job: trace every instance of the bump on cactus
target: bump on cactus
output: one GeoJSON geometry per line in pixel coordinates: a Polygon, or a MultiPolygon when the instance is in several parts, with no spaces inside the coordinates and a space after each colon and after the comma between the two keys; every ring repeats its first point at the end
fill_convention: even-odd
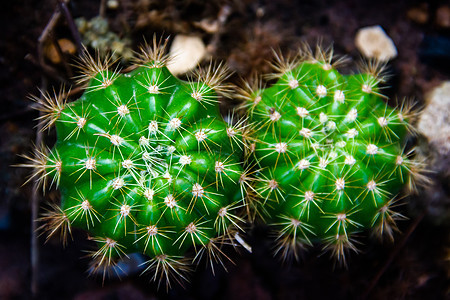
{"type": "Polygon", "coordinates": [[[262,83],[248,84],[241,90],[242,106],[247,112],[249,121],[253,129],[247,136],[247,142],[253,151],[247,154],[248,160],[256,165],[254,169],[256,180],[249,193],[260,200],[249,201],[255,211],[251,217],[260,215],[274,231],[277,245],[275,252],[285,258],[298,257],[300,249],[317,242],[322,243],[324,250],[329,250],[339,263],[345,264],[345,256],[349,249],[357,252],[356,233],[369,229],[378,236],[386,236],[391,239],[397,229],[395,221],[403,216],[394,210],[404,183],[414,190],[416,179],[423,179],[423,165],[412,157],[412,151],[404,150],[405,137],[414,130],[411,124],[416,114],[408,103],[392,109],[383,99],[380,84],[384,81],[383,66],[376,62],[368,62],[363,65],[360,74],[342,75],[336,70],[336,65],[342,63],[342,58],[333,63],[333,49],[319,47],[314,51],[305,45],[295,57],[286,59],[278,53],[274,65],[275,73],[267,77],[277,82],[267,88],[262,88],[262,83]]]}
{"type": "Polygon", "coordinates": [[[89,232],[89,238],[97,243],[99,249],[91,253],[95,268],[104,271],[115,265],[117,260],[136,251],[149,257],[145,271],[152,273],[152,279],[159,284],[166,279],[169,285],[172,278],[179,282],[183,280],[192,263],[204,256],[215,262],[222,263],[222,246],[231,242],[235,231],[240,229],[241,218],[238,211],[243,205],[243,197],[239,188],[239,180],[243,171],[241,160],[243,152],[243,122],[227,125],[220,114],[218,106],[218,94],[227,94],[227,86],[222,83],[229,73],[223,65],[212,65],[199,71],[186,82],[173,76],[165,66],[168,59],[165,53],[165,46],[154,39],[153,44],[144,46],[133,71],[123,74],[117,69],[111,70],[111,60],[91,57],[88,53],[80,60],[83,73],[77,82],[86,84],[83,95],[74,102],[66,101],[64,92],[36,97],[43,130],[55,125],[58,139],[51,152],[46,146],[38,147],[25,166],[35,170],[30,179],[37,179],[46,188],[49,182],[61,192],[61,205],[53,205],[41,218],[44,222],[42,228],[52,236],[59,231],[65,244],[73,227],[81,228],[89,232]],[[193,248],[195,256],[189,257],[189,250],[193,248]]]}

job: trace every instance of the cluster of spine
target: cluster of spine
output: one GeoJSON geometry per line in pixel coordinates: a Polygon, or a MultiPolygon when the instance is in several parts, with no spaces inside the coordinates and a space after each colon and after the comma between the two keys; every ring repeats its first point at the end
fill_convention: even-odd
{"type": "Polygon", "coordinates": [[[357,251],[355,237],[357,233],[369,229],[379,237],[386,236],[391,239],[397,228],[395,223],[401,216],[394,209],[404,184],[414,191],[416,181],[423,179],[423,165],[411,157],[412,150],[405,150],[404,144],[407,134],[413,132],[412,122],[415,116],[408,104],[394,109],[386,104],[380,91],[382,68],[375,64],[366,64],[359,75],[341,75],[332,61],[332,51],[318,47],[315,53],[305,47],[293,60],[277,56],[276,73],[267,78],[277,82],[267,88],[249,85],[236,96],[244,99],[245,119],[229,124],[222,119],[217,105],[218,93],[229,93],[228,87],[221,83],[228,76],[225,68],[211,66],[185,82],[173,76],[166,67],[165,49],[154,41],[153,46],[144,46],[133,71],[123,74],[111,69],[110,61],[95,59],[88,55],[82,58],[83,74],[79,81],[87,87],[79,100],[68,103],[64,91],[52,96],[45,94],[36,99],[40,113],[40,127],[44,130],[56,126],[57,142],[51,151],[46,147],[38,147],[28,163],[21,165],[35,170],[30,179],[35,179],[45,187],[55,185],[61,193],[61,204],[52,206],[42,219],[50,237],[59,231],[65,244],[73,227],[85,229],[98,245],[98,250],[93,252],[94,269],[106,270],[127,254],[138,252],[149,257],[145,271],[152,272],[154,282],[184,279],[190,265],[206,255],[211,262],[221,262],[223,244],[232,242],[242,220],[240,211],[247,211],[250,222],[261,217],[276,233],[277,250],[284,258],[297,257],[300,249],[319,241],[343,264],[347,250],[357,251]],[[190,249],[194,250],[194,256],[188,255],[190,249]]]}
{"type": "Polygon", "coordinates": [[[259,199],[252,207],[276,233],[277,250],[283,257],[298,256],[299,249],[317,242],[322,243],[340,262],[345,263],[345,254],[349,249],[356,251],[355,234],[369,228],[378,235],[391,237],[397,228],[394,221],[402,216],[393,210],[404,183],[414,187],[414,177],[420,176],[421,164],[413,160],[403,146],[407,133],[412,130],[411,123],[414,114],[408,105],[398,108],[389,107],[382,98],[379,85],[383,80],[380,67],[375,64],[366,64],[361,74],[341,75],[332,62],[332,50],[325,50],[318,47],[315,53],[308,48],[303,49],[294,59],[284,59],[279,56],[274,66],[277,72],[268,78],[277,80],[275,84],[265,89],[260,84],[243,90],[240,97],[244,99],[243,107],[248,111],[248,121],[254,129],[248,141],[251,150],[248,160],[255,165],[253,174],[256,178],[250,197],[259,199]]]}
{"type": "Polygon", "coordinates": [[[196,80],[183,81],[173,76],[165,66],[167,61],[163,48],[154,43],[153,47],[144,47],[137,68],[125,74],[110,70],[109,61],[98,61],[87,55],[83,60],[84,76],[80,79],[88,84],[81,98],[68,104],[61,93],[52,97],[45,95],[38,100],[43,130],[56,125],[57,142],[50,152],[44,148],[37,149],[28,166],[35,169],[33,176],[44,184],[50,180],[61,192],[61,206],[55,206],[42,219],[47,222],[42,226],[51,234],[61,230],[65,242],[73,227],[85,229],[98,245],[98,250],[92,253],[96,268],[106,268],[115,264],[117,259],[131,253],[139,252],[149,257],[146,270],[153,273],[153,279],[160,282],[173,276],[175,280],[183,279],[190,265],[204,254],[212,260],[220,261],[222,244],[230,242],[241,220],[236,210],[244,204],[238,180],[242,174],[243,132],[242,124],[228,125],[221,116],[217,104],[218,92],[226,92],[226,87],[221,82],[227,76],[224,68],[211,66],[197,73],[196,80]],[[194,249],[195,257],[187,258],[188,249],[194,249]]]}

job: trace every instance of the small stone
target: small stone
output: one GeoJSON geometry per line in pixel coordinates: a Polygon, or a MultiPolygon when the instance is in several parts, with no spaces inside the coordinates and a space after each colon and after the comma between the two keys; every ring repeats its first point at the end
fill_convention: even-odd
{"type": "MultiPolygon", "coordinates": [[[[45,49],[45,55],[52,63],[57,64],[61,63],[61,58],[54,44],[53,43],[48,45],[45,49]]],[[[58,44],[61,49],[62,53],[72,55],[76,53],[76,49],[75,45],[69,40],[64,38],[57,40],[58,44]]]]}
{"type": "Polygon", "coordinates": [[[387,36],[384,30],[380,26],[376,25],[376,26],[367,27],[359,29],[356,35],[355,40],[355,44],[358,49],[365,57],[370,58],[374,58],[380,61],[389,61],[397,56],[397,50],[391,38],[387,36]]]}
{"type": "Polygon", "coordinates": [[[422,212],[426,208],[428,218],[435,224],[449,224],[450,216],[450,199],[448,189],[450,181],[450,81],[446,81],[441,84],[425,95],[426,102],[426,106],[422,111],[418,120],[417,129],[424,138],[419,138],[416,152],[416,156],[419,160],[426,163],[426,174],[428,178],[423,186],[423,196],[418,197],[416,201],[412,203],[413,207],[416,212],[422,212]]]}
{"type": "Polygon", "coordinates": [[[210,34],[214,34],[214,33],[218,32],[219,28],[219,23],[218,21],[213,19],[207,18],[208,19],[203,19],[199,22],[194,22],[194,25],[202,29],[206,32],[210,34]]]}
{"type": "Polygon", "coordinates": [[[421,114],[417,126],[419,131],[427,138],[429,142],[437,151],[441,155],[446,156],[450,154],[450,81],[447,81],[442,84],[430,92],[426,97],[427,105],[421,114]]]}
{"type": "Polygon", "coordinates": [[[407,13],[407,17],[414,22],[420,24],[424,24],[428,22],[429,16],[428,10],[426,5],[421,5],[418,7],[414,7],[408,10],[407,13]]]}
{"type": "Polygon", "coordinates": [[[445,5],[440,7],[439,7],[436,12],[436,23],[439,27],[444,28],[450,28],[450,6],[445,5]]]}
{"type": "Polygon", "coordinates": [[[119,1],[117,0],[108,0],[107,3],[108,10],[109,9],[117,9],[119,6],[119,1]]]}
{"type": "Polygon", "coordinates": [[[199,62],[203,59],[206,54],[206,48],[201,38],[196,36],[178,35],[174,39],[172,45],[170,49],[170,56],[171,58],[167,66],[171,73],[175,75],[182,74],[187,72],[195,68],[199,62]]]}

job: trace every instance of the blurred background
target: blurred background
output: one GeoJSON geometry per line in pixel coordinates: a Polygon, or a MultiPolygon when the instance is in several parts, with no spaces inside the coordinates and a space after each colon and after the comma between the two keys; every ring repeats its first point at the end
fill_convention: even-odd
{"type": "MultiPolygon", "coordinates": [[[[445,1],[289,0],[183,0],[75,0],[67,1],[45,0],[2,1],[0,9],[0,191],[0,299],[307,299],[444,299],[450,297],[450,82],[450,3],[445,1]],[[389,78],[383,91],[391,105],[401,104],[404,98],[411,99],[425,112],[419,126],[420,134],[409,141],[426,160],[429,166],[431,183],[417,194],[406,198],[399,209],[408,219],[399,223],[402,233],[396,235],[395,243],[380,242],[370,238],[361,239],[361,254],[349,256],[347,269],[334,266],[333,261],[317,247],[305,252],[299,262],[284,264],[277,257],[273,257],[271,240],[264,227],[249,228],[244,238],[253,248],[253,253],[228,249],[234,263],[226,262],[226,271],[217,265],[214,276],[206,264],[199,266],[184,287],[175,285],[169,292],[149,281],[149,276],[140,276],[140,257],[132,257],[122,265],[125,274],[103,280],[102,276],[89,276],[89,260],[84,256],[95,246],[86,240],[86,232],[73,230],[73,242],[64,248],[57,237],[46,240],[33,234],[32,216],[41,215],[48,201],[57,201],[58,195],[56,190],[45,194],[34,191],[32,182],[22,187],[30,170],[11,166],[25,162],[19,155],[32,152],[32,143],[42,138],[36,131],[38,113],[28,95],[39,95],[39,89],[46,91],[58,90],[61,85],[71,86],[74,99],[80,95],[73,78],[80,72],[74,65],[82,42],[91,53],[95,48],[102,55],[113,53],[120,60],[116,63],[126,70],[132,55],[145,41],[151,41],[155,33],[157,38],[169,39],[169,50],[186,49],[187,55],[179,55],[172,69],[182,76],[196,65],[214,61],[224,61],[233,72],[229,82],[241,85],[242,79],[249,80],[256,74],[271,73],[272,49],[278,49],[284,54],[294,53],[302,44],[333,46],[336,56],[347,56],[349,63],[339,69],[344,73],[354,72],[361,58],[377,57],[386,61],[389,78]]],[[[221,104],[224,113],[236,105],[237,101],[224,99],[221,104]]],[[[49,146],[55,141],[55,133],[52,129],[44,138],[49,146]]]]}

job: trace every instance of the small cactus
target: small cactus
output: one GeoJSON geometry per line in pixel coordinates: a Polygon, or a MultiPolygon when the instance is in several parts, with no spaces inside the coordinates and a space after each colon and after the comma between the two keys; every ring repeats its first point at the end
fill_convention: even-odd
{"type": "Polygon", "coordinates": [[[414,115],[409,104],[398,108],[391,108],[383,101],[380,86],[383,80],[382,68],[375,63],[367,63],[361,74],[341,75],[336,69],[336,64],[342,61],[332,62],[332,50],[318,47],[315,53],[306,46],[295,59],[285,59],[278,55],[274,66],[277,72],[268,78],[278,80],[271,86],[263,89],[260,84],[253,88],[248,84],[247,88],[242,90],[243,106],[248,112],[248,121],[253,129],[248,142],[253,152],[249,154],[249,162],[253,161],[256,166],[253,194],[259,197],[259,203],[250,205],[276,233],[277,251],[285,258],[293,256],[298,259],[298,249],[318,241],[341,262],[345,264],[346,249],[357,251],[354,237],[359,232],[370,228],[376,235],[392,237],[397,228],[394,222],[402,216],[393,210],[398,199],[398,195],[405,183],[413,187],[415,177],[421,177],[421,164],[411,158],[411,152],[405,150],[404,144],[407,133],[413,130],[411,123],[414,115]]]}
{"type": "Polygon", "coordinates": [[[60,230],[64,244],[73,227],[85,229],[100,248],[92,254],[96,268],[106,268],[115,264],[116,259],[137,251],[149,257],[146,270],[152,272],[154,281],[173,278],[179,281],[186,278],[184,273],[189,267],[188,250],[194,248],[194,262],[205,254],[212,260],[220,260],[222,253],[221,246],[233,239],[233,231],[239,228],[238,208],[242,206],[242,196],[239,187],[239,179],[242,172],[241,159],[243,150],[242,131],[239,126],[226,124],[218,110],[218,93],[226,93],[227,87],[220,82],[228,75],[225,68],[211,66],[197,73],[197,80],[183,81],[173,76],[165,66],[167,62],[164,46],[155,45],[144,47],[136,68],[125,74],[110,70],[109,60],[97,60],[87,55],[81,61],[84,74],[79,81],[87,83],[83,96],[73,102],[66,102],[62,93],[53,97],[46,95],[38,101],[43,129],[56,125],[57,141],[51,152],[45,147],[38,148],[26,166],[36,169],[31,178],[36,178],[45,186],[50,180],[61,192],[61,206],[54,205],[41,219],[46,222],[43,226],[51,235],[60,230]]]}

